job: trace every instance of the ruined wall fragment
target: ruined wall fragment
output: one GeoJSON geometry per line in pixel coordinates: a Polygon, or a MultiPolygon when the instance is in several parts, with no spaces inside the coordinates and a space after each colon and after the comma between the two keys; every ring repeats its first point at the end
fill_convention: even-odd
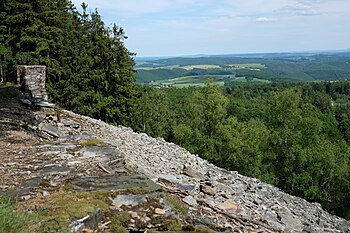
{"type": "Polygon", "coordinates": [[[22,66],[17,66],[17,82],[20,84],[22,92],[27,96],[35,100],[40,101],[48,101],[48,96],[45,88],[46,70],[46,66],[34,65],[33,66],[21,65],[22,66]]]}

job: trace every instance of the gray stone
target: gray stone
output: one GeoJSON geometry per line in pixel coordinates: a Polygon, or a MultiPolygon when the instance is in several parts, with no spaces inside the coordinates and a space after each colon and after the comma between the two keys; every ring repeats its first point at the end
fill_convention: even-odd
{"type": "Polygon", "coordinates": [[[122,206],[133,207],[141,204],[145,202],[147,202],[148,196],[146,195],[118,195],[117,197],[112,200],[112,206],[116,208],[120,208],[122,206]]]}
{"type": "Polygon", "coordinates": [[[88,146],[90,147],[85,147],[80,150],[82,157],[88,158],[97,157],[110,156],[114,158],[118,157],[118,155],[112,147],[100,146],[88,146]]]}
{"type": "Polygon", "coordinates": [[[178,184],[180,181],[174,176],[170,174],[162,174],[158,176],[158,181],[172,184],[178,184]]]}
{"type": "Polygon", "coordinates": [[[214,208],[215,206],[215,202],[211,199],[206,198],[206,199],[203,200],[203,202],[207,204],[209,207],[214,208]]]}
{"type": "Polygon", "coordinates": [[[350,222],[345,220],[342,220],[338,226],[337,227],[338,230],[340,230],[340,232],[345,232],[349,233],[350,231],[350,222]]]}
{"type": "Polygon", "coordinates": [[[80,232],[85,228],[92,228],[92,229],[96,227],[98,223],[102,220],[102,210],[98,208],[97,208],[94,213],[86,216],[82,218],[72,222],[70,225],[71,232],[80,232]]]}
{"type": "Polygon", "coordinates": [[[109,175],[111,176],[91,177],[86,177],[76,178],[71,181],[74,190],[77,191],[103,190],[108,190],[119,191],[126,190],[130,188],[140,188],[148,192],[154,192],[160,189],[160,186],[143,176],[136,175],[132,176],[109,175]]]}
{"type": "Polygon", "coordinates": [[[51,194],[47,191],[43,191],[42,195],[45,196],[49,196],[51,194]]]}
{"type": "Polygon", "coordinates": [[[202,180],[203,179],[205,179],[205,176],[202,174],[194,170],[192,167],[188,166],[184,166],[183,171],[182,169],[183,174],[187,175],[187,176],[202,180]]]}
{"type": "Polygon", "coordinates": [[[34,105],[40,107],[51,108],[55,108],[55,104],[50,103],[46,101],[38,101],[40,102],[35,102],[34,105]]]}
{"type": "Polygon", "coordinates": [[[232,188],[227,185],[220,183],[219,182],[216,186],[217,189],[223,191],[228,195],[232,195],[236,193],[235,192],[233,189],[234,188],[232,188]]]}
{"type": "Polygon", "coordinates": [[[35,178],[32,178],[23,182],[13,193],[14,196],[25,196],[30,194],[34,192],[40,187],[40,183],[42,182],[42,178],[38,177],[33,177],[35,178]]]}
{"type": "Polygon", "coordinates": [[[190,193],[191,192],[195,190],[196,186],[195,184],[186,184],[178,183],[177,185],[176,183],[176,188],[184,192],[190,193]]]}
{"type": "Polygon", "coordinates": [[[64,139],[71,140],[78,140],[76,141],[83,140],[87,140],[91,138],[92,137],[91,135],[87,135],[83,134],[84,135],[68,135],[64,137],[64,139]]]}
{"type": "Polygon", "coordinates": [[[45,123],[44,124],[43,122],[38,125],[38,129],[43,132],[47,133],[52,136],[59,138],[59,137],[63,137],[64,135],[65,134],[61,132],[63,131],[61,131],[56,127],[52,125],[45,123]]]}
{"type": "Polygon", "coordinates": [[[23,195],[25,196],[21,196],[21,200],[27,201],[28,200],[32,198],[32,195],[23,195]]]}
{"type": "Polygon", "coordinates": [[[131,211],[128,212],[132,218],[138,218],[139,217],[137,212],[131,211]]]}
{"type": "Polygon", "coordinates": [[[196,200],[197,199],[195,199],[191,196],[186,196],[186,197],[182,199],[185,203],[191,206],[196,207],[198,204],[196,200]]]}
{"type": "Polygon", "coordinates": [[[267,212],[263,215],[263,219],[265,219],[265,220],[269,226],[270,226],[275,229],[279,231],[283,231],[285,230],[285,226],[282,224],[280,222],[277,217],[277,214],[273,212],[267,212]]]}
{"type": "Polygon", "coordinates": [[[23,104],[31,106],[29,105],[32,105],[32,103],[29,99],[21,98],[20,99],[20,100],[23,104]]]}
{"type": "Polygon", "coordinates": [[[62,124],[63,122],[64,126],[74,128],[76,129],[80,127],[80,124],[72,120],[70,120],[64,119],[63,121],[62,119],[62,124]]]}
{"type": "Polygon", "coordinates": [[[56,175],[65,176],[69,174],[71,170],[70,168],[66,166],[56,165],[49,165],[51,166],[46,166],[41,168],[36,171],[38,173],[43,177],[44,176],[54,176],[56,175]]]}
{"type": "Polygon", "coordinates": [[[229,199],[221,203],[217,204],[217,206],[216,207],[222,210],[227,213],[233,214],[239,212],[240,206],[232,200],[229,199]]]}
{"type": "Polygon", "coordinates": [[[301,220],[297,218],[294,218],[293,215],[281,214],[283,215],[278,214],[278,215],[281,219],[281,221],[285,226],[285,230],[289,231],[300,232],[303,230],[303,226],[301,220]]]}
{"type": "Polygon", "coordinates": [[[20,85],[23,93],[30,98],[35,99],[47,101],[49,99],[48,98],[45,87],[46,71],[46,67],[37,65],[38,66],[17,66],[17,81],[20,85]]]}
{"type": "Polygon", "coordinates": [[[215,195],[216,193],[214,189],[209,186],[201,184],[200,187],[200,191],[208,195],[216,196],[215,195]]]}

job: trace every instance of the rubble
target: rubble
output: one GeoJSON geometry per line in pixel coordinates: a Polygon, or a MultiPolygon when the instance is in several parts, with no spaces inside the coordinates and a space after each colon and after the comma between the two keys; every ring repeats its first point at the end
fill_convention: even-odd
{"type": "Polygon", "coordinates": [[[284,193],[277,188],[253,178],[243,176],[234,171],[229,171],[219,168],[182,148],[172,143],[165,142],[162,138],[154,138],[142,133],[134,133],[132,129],[121,126],[111,126],[101,121],[62,110],[58,118],[54,111],[43,108],[33,111],[17,100],[4,99],[0,101],[0,189],[5,190],[14,189],[17,196],[28,206],[37,199],[54,198],[61,189],[68,190],[68,194],[102,191],[106,192],[109,209],[96,208],[95,215],[91,213],[74,220],[70,225],[73,233],[86,228],[100,228],[106,233],[113,224],[112,218],[105,214],[111,211],[126,213],[126,229],[133,231],[144,232],[148,230],[167,231],[165,220],[180,221],[180,230],[189,225],[196,227],[204,226],[219,232],[350,232],[350,222],[328,213],[318,205],[284,193]],[[97,219],[93,224],[88,219],[97,219]]]}

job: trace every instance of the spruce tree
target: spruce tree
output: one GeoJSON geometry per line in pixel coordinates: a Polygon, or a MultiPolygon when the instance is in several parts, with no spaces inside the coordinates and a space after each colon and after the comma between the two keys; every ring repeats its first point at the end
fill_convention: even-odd
{"type": "Polygon", "coordinates": [[[135,78],[133,67],[134,63],[131,57],[132,55],[125,47],[123,41],[126,37],[122,28],[115,26],[111,28],[106,27],[97,10],[90,15],[87,12],[87,4],[82,4],[83,12],[79,13],[70,0],[3,0],[0,4],[0,69],[1,81],[8,74],[12,72],[14,78],[16,65],[33,65],[38,64],[47,66],[47,88],[50,99],[63,107],[71,109],[79,113],[87,115],[113,123],[122,124],[129,124],[131,111],[135,103],[135,92],[134,88],[135,78]]]}

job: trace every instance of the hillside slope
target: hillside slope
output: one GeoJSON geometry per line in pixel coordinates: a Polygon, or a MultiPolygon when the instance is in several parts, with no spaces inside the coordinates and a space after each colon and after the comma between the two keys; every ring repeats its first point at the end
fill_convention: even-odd
{"type": "Polygon", "coordinates": [[[0,189],[19,198],[17,210],[37,213],[41,221],[32,232],[90,232],[94,229],[98,232],[249,232],[350,232],[350,222],[330,214],[323,210],[321,206],[284,193],[272,186],[253,178],[243,176],[234,171],[229,171],[219,168],[178,146],[158,138],[152,138],[144,134],[139,134],[122,126],[112,126],[98,120],[76,114],[69,111],[23,105],[19,99],[23,98],[15,88],[1,87],[0,95],[0,189]]]}

